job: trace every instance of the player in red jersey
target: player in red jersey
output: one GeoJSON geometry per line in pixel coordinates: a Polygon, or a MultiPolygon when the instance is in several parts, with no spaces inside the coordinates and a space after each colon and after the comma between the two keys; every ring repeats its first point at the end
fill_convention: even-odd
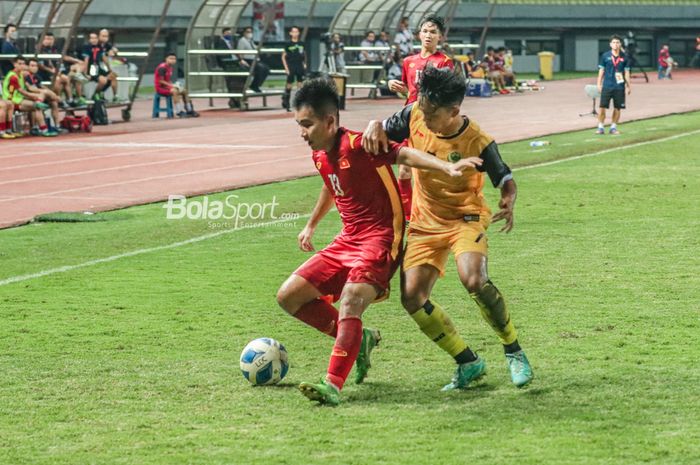
{"type": "MultiPolygon", "coordinates": [[[[433,14],[428,14],[420,22],[421,53],[409,56],[404,59],[401,80],[390,80],[388,84],[390,90],[402,94],[407,94],[406,105],[416,102],[419,94],[419,84],[422,71],[428,66],[434,66],[438,68],[449,68],[454,69],[454,64],[452,59],[437,49],[439,44],[442,40],[445,29],[444,19],[433,14]]],[[[407,222],[410,219],[412,192],[412,172],[409,167],[401,165],[399,171],[399,178],[398,183],[407,222]]]]}
{"type": "Polygon", "coordinates": [[[326,377],[320,384],[303,383],[298,387],[309,399],[332,405],[339,404],[339,394],[353,365],[357,361],[356,383],[362,383],[370,365],[369,354],[380,338],[378,331],[363,327],[361,317],[371,302],[388,297],[389,283],[399,265],[403,250],[404,216],[391,164],[399,162],[420,169],[430,169],[461,178],[462,171],[481,164],[477,157],[452,164],[404,145],[392,144],[387,152],[374,158],[361,147],[362,134],[339,127],[338,95],[333,83],[325,79],[313,79],[305,83],[296,95],[294,103],[296,121],[301,128],[301,136],[313,150],[312,158],[324,182],[318,201],[307,224],[298,237],[300,249],[309,252],[314,250],[312,239],[317,225],[335,203],[343,223],[343,229],[329,245],[309,259],[288,278],[278,291],[277,300],[281,307],[296,318],[336,339],[326,377]],[[336,309],[324,296],[333,296],[333,301],[340,301],[340,309],[336,309]]]}

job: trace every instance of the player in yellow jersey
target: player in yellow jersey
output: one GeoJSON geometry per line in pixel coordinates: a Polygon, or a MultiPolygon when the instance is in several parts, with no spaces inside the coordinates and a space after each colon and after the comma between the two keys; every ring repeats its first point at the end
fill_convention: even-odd
{"type": "Polygon", "coordinates": [[[450,250],[454,254],[460,280],[481,311],[482,315],[501,340],[513,383],[519,387],[527,385],[533,378],[532,369],[521,347],[502,294],[489,279],[487,272],[488,239],[485,232],[492,221],[506,221],[501,231],[508,232],[513,228],[513,212],[517,191],[511,170],[503,161],[494,140],[473,121],[459,113],[466,90],[464,78],[451,70],[428,67],[421,78],[419,100],[384,121],[371,121],[363,137],[363,145],[368,152],[377,153],[386,149],[389,139],[396,141],[408,140],[410,146],[452,162],[471,157],[480,157],[483,161],[481,168],[465,170],[462,177],[451,179],[444,175],[414,168],[415,181],[411,219],[402,270],[402,304],[426,335],[454,358],[458,365],[453,381],[442,390],[462,389],[486,373],[485,362],[467,346],[447,314],[430,296],[437,279],[443,275],[450,250]],[[493,217],[482,193],[486,174],[501,193],[498,212],[493,217]]]}

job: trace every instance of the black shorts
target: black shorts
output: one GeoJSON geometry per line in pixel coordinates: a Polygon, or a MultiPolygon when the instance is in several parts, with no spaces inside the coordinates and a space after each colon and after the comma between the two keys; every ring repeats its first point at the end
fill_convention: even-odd
{"type": "Polygon", "coordinates": [[[614,108],[619,110],[620,109],[626,109],[625,102],[625,88],[619,89],[608,89],[604,88],[601,93],[600,102],[600,108],[609,108],[610,100],[612,99],[614,108]]]}
{"type": "Polygon", "coordinates": [[[305,71],[302,66],[298,68],[292,67],[288,70],[290,71],[288,75],[286,80],[287,84],[291,84],[296,82],[300,83],[304,81],[305,71]]]}

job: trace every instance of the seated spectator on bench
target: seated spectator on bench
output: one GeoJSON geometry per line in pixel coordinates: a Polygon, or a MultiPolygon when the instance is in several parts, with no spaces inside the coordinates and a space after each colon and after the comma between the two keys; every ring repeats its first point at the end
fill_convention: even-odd
{"type": "MultiPolygon", "coordinates": [[[[255,62],[257,56],[254,54],[243,54],[238,56],[239,60],[238,62],[242,70],[250,70],[251,65],[255,64],[255,67],[253,71],[253,79],[250,88],[255,92],[260,93],[263,91],[260,87],[267,78],[270,72],[270,68],[264,63],[260,61],[255,62]]],[[[238,41],[236,48],[240,50],[257,50],[257,46],[253,40],[253,27],[246,27],[238,41]]]]}
{"type": "MultiPolygon", "coordinates": [[[[8,22],[4,29],[4,40],[0,52],[1,54],[14,55],[20,55],[21,51],[17,43],[18,35],[17,25],[8,22]]],[[[6,75],[13,70],[13,65],[11,59],[0,60],[0,68],[3,72],[0,74],[6,75]]]]}
{"type": "Polygon", "coordinates": [[[488,47],[486,56],[484,56],[483,62],[486,63],[489,78],[493,83],[495,90],[501,94],[509,94],[510,92],[505,89],[505,83],[502,70],[502,66],[499,62],[495,49],[492,47],[488,47]]]}
{"type": "MultiPolygon", "coordinates": [[[[77,105],[73,98],[71,80],[62,67],[59,60],[49,59],[42,59],[38,61],[39,70],[37,74],[40,81],[50,81],[54,83],[53,91],[60,97],[64,92],[66,96],[67,104],[73,107],[77,105]]],[[[48,32],[43,36],[39,54],[60,54],[55,45],[55,38],[53,33],[48,32]]],[[[30,69],[31,67],[31,59],[30,61],[30,69]]]]}
{"type": "Polygon", "coordinates": [[[512,51],[503,47],[498,48],[498,61],[500,65],[502,62],[502,71],[504,79],[506,85],[513,85],[518,91],[518,84],[517,79],[513,70],[513,65],[514,61],[512,51]]]}
{"type": "Polygon", "coordinates": [[[106,78],[110,81],[113,94],[113,102],[119,102],[122,100],[117,96],[118,86],[118,76],[111,67],[111,60],[115,58],[119,51],[110,41],[110,33],[108,29],[101,29],[98,36],[99,42],[108,63],[110,64],[108,77],[106,78]]]}
{"type": "MultiPolygon", "coordinates": [[[[234,50],[235,46],[232,28],[228,27],[223,27],[221,36],[217,37],[214,48],[218,50],[234,50]]],[[[217,63],[225,72],[236,72],[240,70],[238,62],[240,60],[236,54],[232,54],[228,56],[217,55],[217,63]]],[[[225,76],[224,79],[229,93],[241,93],[244,84],[244,80],[237,76],[225,76]]],[[[230,98],[228,104],[230,108],[240,108],[240,99],[230,98]]]]}
{"type": "Polygon", "coordinates": [[[50,131],[47,126],[42,111],[50,107],[43,102],[44,99],[42,95],[37,93],[33,93],[27,90],[24,75],[27,69],[27,65],[26,60],[21,55],[12,60],[14,68],[5,77],[3,84],[3,99],[11,101],[14,106],[14,111],[20,111],[29,113],[33,121],[33,126],[30,133],[36,136],[52,137],[59,134],[54,131],[50,131]]]}
{"type": "Polygon", "coordinates": [[[43,87],[39,75],[39,61],[33,57],[28,60],[28,71],[24,74],[26,89],[31,93],[41,95],[45,103],[51,107],[51,112],[55,127],[48,127],[60,133],[61,131],[58,129],[60,121],[59,106],[66,107],[65,103],[51,90],[43,87]]]}
{"type": "MultiPolygon", "coordinates": [[[[369,66],[382,65],[382,60],[378,52],[369,50],[364,50],[360,52],[358,59],[361,63],[369,66]]],[[[361,43],[361,47],[368,48],[375,47],[376,35],[373,31],[367,31],[365,38],[361,43]]],[[[377,69],[373,71],[372,82],[376,82],[382,69],[377,69]]]]}
{"type": "Polygon", "coordinates": [[[177,62],[177,58],[175,53],[167,53],[165,61],[156,67],[154,78],[155,89],[158,94],[165,97],[172,96],[175,106],[175,110],[178,117],[198,117],[199,115],[193,108],[192,102],[183,86],[179,83],[173,82],[173,76],[177,62]]]}
{"type": "Polygon", "coordinates": [[[110,87],[109,77],[111,70],[108,58],[102,46],[100,45],[98,33],[92,31],[89,35],[89,42],[83,47],[82,54],[85,69],[89,80],[97,83],[97,85],[93,99],[97,99],[104,100],[103,92],[110,87]]]}
{"type": "Polygon", "coordinates": [[[485,77],[485,73],[484,68],[479,65],[475,60],[475,56],[473,51],[469,50],[466,55],[467,55],[467,59],[465,63],[467,75],[467,77],[477,79],[482,79],[485,77]]]}
{"type": "Polygon", "coordinates": [[[13,133],[13,124],[12,124],[14,112],[14,106],[13,102],[2,98],[2,93],[0,93],[0,139],[14,139],[21,136],[21,135],[13,133]]]}

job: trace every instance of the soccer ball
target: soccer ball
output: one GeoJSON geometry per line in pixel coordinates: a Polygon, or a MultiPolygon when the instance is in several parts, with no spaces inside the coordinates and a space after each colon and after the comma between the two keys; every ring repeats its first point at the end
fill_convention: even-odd
{"type": "Polygon", "coordinates": [[[284,378],[287,372],[289,367],[287,351],[282,344],[271,338],[259,338],[248,343],[242,352],[240,359],[240,368],[245,378],[252,384],[257,386],[264,385],[271,385],[276,384],[284,378]]]}

